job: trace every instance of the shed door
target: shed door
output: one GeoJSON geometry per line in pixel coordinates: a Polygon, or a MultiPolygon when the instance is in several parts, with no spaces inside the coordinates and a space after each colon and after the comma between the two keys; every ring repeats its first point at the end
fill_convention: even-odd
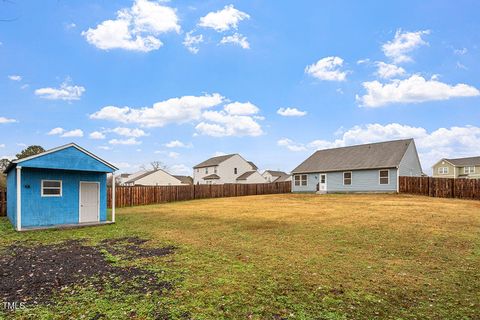
{"type": "Polygon", "coordinates": [[[95,222],[99,221],[99,183],[93,182],[80,182],[80,222],[95,222]]]}

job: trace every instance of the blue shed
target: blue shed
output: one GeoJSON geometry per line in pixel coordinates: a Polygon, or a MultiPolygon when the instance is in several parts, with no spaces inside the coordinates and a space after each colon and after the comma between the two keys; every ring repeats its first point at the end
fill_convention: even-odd
{"type": "MultiPolygon", "coordinates": [[[[10,221],[17,230],[30,229],[68,225],[87,225],[108,223],[107,218],[107,190],[106,179],[107,173],[113,173],[118,169],[114,166],[75,144],[71,143],[44,152],[36,155],[12,161],[5,171],[7,175],[7,214],[10,221]]],[[[112,210],[112,223],[115,218],[114,204],[112,210]]],[[[112,197],[114,201],[115,194],[113,187],[112,197]]]]}

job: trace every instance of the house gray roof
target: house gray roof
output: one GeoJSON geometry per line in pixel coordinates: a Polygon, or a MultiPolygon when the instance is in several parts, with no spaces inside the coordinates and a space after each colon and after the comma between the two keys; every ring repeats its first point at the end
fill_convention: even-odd
{"type": "Polygon", "coordinates": [[[292,171],[292,173],[330,172],[335,171],[354,170],[398,167],[408,147],[413,141],[413,139],[405,139],[399,140],[382,142],[321,150],[317,151],[292,171]]]}
{"type": "Polygon", "coordinates": [[[248,162],[252,167],[253,170],[258,170],[258,168],[252,161],[248,161],[248,162]]]}
{"type": "Polygon", "coordinates": [[[444,159],[449,162],[455,166],[471,166],[480,165],[480,156],[476,157],[459,158],[453,159],[444,159]]]}
{"type": "Polygon", "coordinates": [[[286,179],[288,179],[292,176],[289,174],[285,174],[281,176],[280,176],[272,182],[283,182],[288,180],[286,179]]]}
{"type": "Polygon", "coordinates": [[[286,175],[288,174],[282,171],[269,170],[265,170],[265,172],[267,172],[271,174],[272,176],[276,176],[280,177],[281,176],[286,175]]]}
{"type": "Polygon", "coordinates": [[[252,174],[256,172],[257,171],[248,171],[244,173],[238,177],[237,178],[236,180],[247,180],[248,177],[252,175],[252,174]]]}
{"type": "Polygon", "coordinates": [[[216,174],[211,174],[207,176],[202,179],[207,180],[220,179],[220,177],[216,174]]]}
{"type": "Polygon", "coordinates": [[[130,183],[132,183],[153,173],[158,171],[161,169],[156,169],[158,170],[146,171],[146,172],[126,181],[125,184],[130,183]]]}
{"type": "Polygon", "coordinates": [[[200,163],[193,167],[194,168],[196,169],[197,168],[207,167],[216,166],[223,162],[224,161],[234,156],[236,154],[231,154],[227,155],[224,155],[210,158],[200,163]]]}
{"type": "Polygon", "coordinates": [[[192,185],[193,183],[193,178],[189,176],[174,175],[172,176],[179,180],[183,183],[186,184],[188,184],[192,185]]]}

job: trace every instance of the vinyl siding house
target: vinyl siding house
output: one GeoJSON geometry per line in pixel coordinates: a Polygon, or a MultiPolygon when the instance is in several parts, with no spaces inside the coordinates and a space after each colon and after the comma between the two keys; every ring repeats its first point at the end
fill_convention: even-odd
{"type": "Polygon", "coordinates": [[[265,180],[261,174],[257,171],[247,171],[241,175],[236,179],[236,183],[241,183],[245,184],[254,183],[265,183],[265,180]]]}
{"type": "Polygon", "coordinates": [[[291,175],[286,173],[282,171],[269,170],[265,170],[262,175],[267,183],[276,182],[292,181],[291,180],[291,175]]]}
{"type": "MultiPolygon", "coordinates": [[[[108,173],[112,173],[119,169],[75,144],[71,143],[36,155],[13,161],[5,171],[7,175],[7,215],[10,221],[17,230],[32,229],[64,225],[87,225],[107,223],[107,194],[106,177],[108,173]]],[[[115,209],[112,207],[112,223],[115,218],[115,209]]],[[[111,197],[115,198],[114,191],[111,197]]]]}
{"type": "Polygon", "coordinates": [[[238,154],[229,154],[210,158],[193,167],[193,176],[194,184],[214,184],[237,183],[255,183],[250,181],[256,180],[257,174],[249,173],[249,177],[243,176],[246,172],[257,172],[257,167],[253,162],[245,160],[243,157],[238,154]],[[242,177],[241,181],[236,179],[242,177]]]}
{"type": "Polygon", "coordinates": [[[139,175],[133,174],[134,177],[122,183],[125,186],[170,186],[191,185],[192,181],[191,177],[185,176],[178,176],[172,175],[161,169],[157,169],[159,170],[146,171],[139,175]]]}
{"type": "Polygon", "coordinates": [[[433,177],[446,178],[455,178],[480,179],[480,156],[478,157],[459,158],[453,159],[448,159],[444,158],[437,162],[432,168],[433,173],[433,177]]]}
{"type": "Polygon", "coordinates": [[[422,170],[413,138],[407,139],[344,147],[317,151],[292,171],[293,178],[292,187],[292,192],[310,192],[331,193],[354,192],[398,192],[398,176],[422,176],[422,170]]]}

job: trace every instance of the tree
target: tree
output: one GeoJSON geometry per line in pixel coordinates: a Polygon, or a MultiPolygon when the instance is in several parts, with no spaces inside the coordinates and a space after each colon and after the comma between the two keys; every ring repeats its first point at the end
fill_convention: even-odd
{"type": "Polygon", "coordinates": [[[164,170],[168,167],[160,161],[152,161],[150,164],[153,170],[157,170],[162,169],[164,170]]]}
{"type": "Polygon", "coordinates": [[[8,159],[4,158],[2,159],[0,159],[0,172],[2,172],[7,168],[10,163],[10,161],[8,159]]]}
{"type": "Polygon", "coordinates": [[[36,145],[31,145],[33,146],[29,146],[16,155],[17,159],[20,159],[35,155],[46,151],[45,150],[43,147],[36,145]]]}

